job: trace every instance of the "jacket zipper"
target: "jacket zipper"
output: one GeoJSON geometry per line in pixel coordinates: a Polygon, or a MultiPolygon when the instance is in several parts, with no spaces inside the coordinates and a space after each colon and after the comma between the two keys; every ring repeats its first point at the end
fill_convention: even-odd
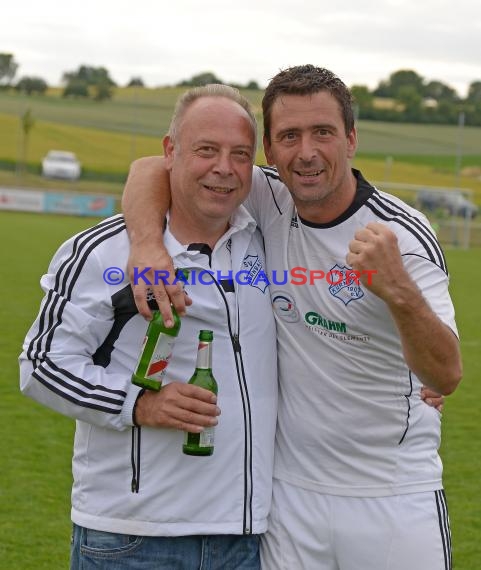
{"type": "MultiPolygon", "coordinates": [[[[239,340],[240,322],[239,310],[237,305],[237,332],[233,332],[228,302],[221,286],[213,275],[211,276],[224,302],[226,310],[229,335],[231,339],[235,359],[237,376],[240,389],[244,420],[244,481],[243,534],[248,535],[252,534],[252,502],[253,498],[252,433],[252,424],[251,409],[242,355],[241,345],[239,340]]],[[[141,428],[133,426],[132,431],[131,454],[132,472],[131,489],[132,493],[139,493],[140,483],[140,458],[141,428]]]]}
{"type": "Polygon", "coordinates": [[[134,493],[139,493],[140,483],[140,474],[141,436],[141,426],[132,426],[131,431],[131,461],[132,469],[131,492],[134,493]]]}
{"type": "Polygon", "coordinates": [[[239,338],[240,324],[240,318],[238,306],[237,307],[237,332],[233,332],[231,318],[228,303],[223,290],[221,286],[214,277],[212,278],[224,302],[226,308],[228,329],[234,353],[237,375],[241,396],[244,420],[244,491],[243,524],[243,534],[247,535],[252,534],[252,507],[253,493],[252,460],[252,426],[251,409],[244,367],[241,347],[239,338]]]}

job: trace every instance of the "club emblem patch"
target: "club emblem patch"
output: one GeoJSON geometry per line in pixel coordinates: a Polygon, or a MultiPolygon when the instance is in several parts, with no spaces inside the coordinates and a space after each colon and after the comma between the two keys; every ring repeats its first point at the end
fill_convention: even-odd
{"type": "Polygon", "coordinates": [[[364,295],[364,293],[360,285],[359,279],[350,267],[336,265],[330,269],[330,280],[329,291],[331,295],[341,300],[346,306],[352,301],[361,299],[364,295]]]}
{"type": "Polygon", "coordinates": [[[267,277],[263,268],[262,263],[257,255],[247,255],[244,259],[242,264],[243,266],[243,271],[247,274],[245,280],[248,284],[259,289],[264,293],[269,284],[267,277]]]}

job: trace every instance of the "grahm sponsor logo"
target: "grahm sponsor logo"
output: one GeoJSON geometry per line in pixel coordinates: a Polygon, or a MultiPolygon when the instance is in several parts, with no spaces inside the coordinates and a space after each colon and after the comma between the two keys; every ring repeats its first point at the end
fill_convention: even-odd
{"type": "Polygon", "coordinates": [[[326,318],[314,311],[311,311],[305,314],[305,320],[307,324],[323,328],[326,330],[328,330],[345,333],[347,332],[347,328],[346,323],[332,320],[326,318]]]}
{"type": "Polygon", "coordinates": [[[369,336],[367,335],[352,334],[349,329],[347,323],[328,318],[315,311],[310,311],[304,314],[304,324],[313,332],[321,336],[346,342],[360,342],[365,343],[369,342],[369,336]]]}

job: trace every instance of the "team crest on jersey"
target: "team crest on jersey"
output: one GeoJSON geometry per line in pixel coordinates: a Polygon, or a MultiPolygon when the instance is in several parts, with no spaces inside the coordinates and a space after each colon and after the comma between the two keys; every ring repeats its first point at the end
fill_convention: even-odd
{"type": "Polygon", "coordinates": [[[248,283],[252,286],[257,288],[264,293],[266,289],[269,284],[266,274],[263,268],[262,263],[257,255],[247,255],[244,259],[242,264],[243,268],[243,271],[247,272],[246,281],[248,283]]]}
{"type": "Polygon", "coordinates": [[[272,294],[272,303],[275,314],[282,320],[289,323],[294,323],[300,321],[300,315],[292,296],[282,291],[274,291],[272,294]]]}
{"type": "Polygon", "coordinates": [[[359,279],[354,278],[352,268],[336,264],[329,271],[331,285],[329,285],[329,291],[331,295],[341,300],[346,306],[352,301],[361,299],[364,295],[364,293],[359,284],[359,279]]]}

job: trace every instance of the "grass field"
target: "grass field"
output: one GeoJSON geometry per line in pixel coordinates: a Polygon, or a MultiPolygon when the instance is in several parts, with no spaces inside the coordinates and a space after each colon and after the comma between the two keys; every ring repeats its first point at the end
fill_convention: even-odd
{"type": "MultiPolygon", "coordinates": [[[[71,475],[70,468],[73,422],[40,406],[19,394],[17,359],[25,333],[36,315],[41,294],[38,282],[56,248],[65,238],[95,222],[91,219],[18,213],[0,212],[0,239],[3,244],[1,262],[3,270],[0,291],[4,300],[0,308],[2,331],[0,342],[0,406],[3,429],[1,441],[2,468],[0,482],[0,570],[60,570],[68,567],[70,524],[69,514],[71,475]]],[[[481,398],[481,362],[479,355],[481,344],[481,306],[479,302],[478,285],[481,280],[481,249],[466,251],[453,250],[446,252],[451,275],[451,289],[457,312],[457,320],[461,335],[465,373],[462,385],[445,403],[442,455],[445,466],[445,484],[449,500],[454,547],[455,570],[476,570],[480,568],[479,543],[481,524],[480,474],[481,470],[479,406],[481,398]]]]}

